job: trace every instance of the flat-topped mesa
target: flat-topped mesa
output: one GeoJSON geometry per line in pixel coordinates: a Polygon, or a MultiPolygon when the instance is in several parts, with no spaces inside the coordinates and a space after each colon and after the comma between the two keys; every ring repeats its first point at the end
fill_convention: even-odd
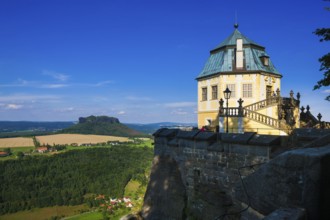
{"type": "Polygon", "coordinates": [[[114,123],[120,123],[119,119],[114,117],[104,116],[94,116],[92,115],[88,117],[80,117],[79,119],[79,123],[97,123],[104,122],[116,124],[114,123]]]}

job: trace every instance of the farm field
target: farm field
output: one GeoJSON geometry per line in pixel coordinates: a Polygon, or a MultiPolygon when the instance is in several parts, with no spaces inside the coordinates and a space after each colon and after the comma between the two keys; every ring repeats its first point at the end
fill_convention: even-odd
{"type": "MultiPolygon", "coordinates": [[[[105,136],[103,135],[92,135],[72,134],[54,134],[56,135],[36,136],[36,137],[40,144],[47,144],[51,145],[55,144],[64,145],[69,145],[73,143],[77,143],[79,145],[85,143],[89,143],[93,144],[105,142],[110,141],[114,141],[125,142],[130,141],[130,139],[126,137],[105,136]]],[[[33,147],[34,145],[32,137],[31,138],[27,137],[17,137],[13,138],[0,138],[0,148],[7,148],[28,147],[33,147]]]]}
{"type": "Polygon", "coordinates": [[[25,147],[29,147],[34,146],[33,140],[32,138],[24,137],[17,137],[13,138],[0,138],[0,148],[5,148],[25,147]]]}
{"type": "Polygon", "coordinates": [[[116,141],[123,142],[130,141],[130,139],[126,137],[105,136],[103,135],[93,135],[73,134],[57,134],[53,135],[39,136],[36,137],[40,144],[47,144],[51,145],[55,144],[64,145],[69,145],[73,143],[75,143],[79,145],[81,144],[88,143],[94,144],[99,143],[110,141],[116,141]]]}

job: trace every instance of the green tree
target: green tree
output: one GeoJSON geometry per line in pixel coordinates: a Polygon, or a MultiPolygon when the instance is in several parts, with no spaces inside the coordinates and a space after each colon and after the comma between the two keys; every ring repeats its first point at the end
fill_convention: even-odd
{"type": "Polygon", "coordinates": [[[33,137],[33,141],[36,148],[40,147],[40,143],[34,135],[33,137]]]}
{"type": "Polygon", "coordinates": [[[10,148],[5,148],[4,151],[5,152],[9,154],[10,155],[12,153],[10,148]]]}
{"type": "MultiPolygon", "coordinates": [[[[319,61],[321,64],[320,71],[324,71],[323,78],[324,79],[319,80],[315,86],[314,85],[314,90],[319,89],[322,87],[326,87],[330,85],[330,53],[328,53],[320,58],[319,57],[319,61]]],[[[319,28],[315,30],[314,34],[315,34],[320,37],[320,42],[327,41],[329,41],[330,39],[330,28],[319,28]]],[[[330,101],[330,96],[329,94],[326,98],[326,100],[330,101]]],[[[330,11],[330,8],[324,8],[329,11],[330,11]]],[[[330,2],[330,0],[324,0],[329,2],[330,2]]]]}
{"type": "Polygon", "coordinates": [[[22,151],[18,151],[16,154],[18,158],[18,159],[22,159],[24,157],[24,153],[22,151]]]}

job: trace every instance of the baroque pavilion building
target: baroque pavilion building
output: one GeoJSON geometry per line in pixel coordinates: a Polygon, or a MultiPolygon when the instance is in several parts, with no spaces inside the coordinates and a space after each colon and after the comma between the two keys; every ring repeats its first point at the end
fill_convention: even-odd
{"type": "Polygon", "coordinates": [[[210,55],[204,67],[196,79],[198,83],[198,128],[207,127],[212,130],[216,130],[222,132],[233,132],[237,133],[248,132],[256,132],[262,134],[287,135],[295,128],[299,128],[299,102],[300,96],[298,92],[296,100],[293,96],[293,91],[290,92],[290,97],[285,98],[280,95],[282,74],[276,69],[271,60],[269,55],[265,52],[265,47],[251,40],[242,34],[238,29],[238,25],[234,25],[235,29],[233,33],[220,44],[210,51],[210,55]]]}

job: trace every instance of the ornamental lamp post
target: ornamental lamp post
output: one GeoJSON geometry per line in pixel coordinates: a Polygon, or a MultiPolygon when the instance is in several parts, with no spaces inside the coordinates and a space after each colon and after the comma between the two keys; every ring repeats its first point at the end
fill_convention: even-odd
{"type": "Polygon", "coordinates": [[[228,129],[229,125],[228,120],[228,100],[230,99],[231,93],[231,92],[228,87],[227,87],[225,91],[223,91],[224,95],[224,97],[226,100],[226,133],[228,133],[228,129]]]}

